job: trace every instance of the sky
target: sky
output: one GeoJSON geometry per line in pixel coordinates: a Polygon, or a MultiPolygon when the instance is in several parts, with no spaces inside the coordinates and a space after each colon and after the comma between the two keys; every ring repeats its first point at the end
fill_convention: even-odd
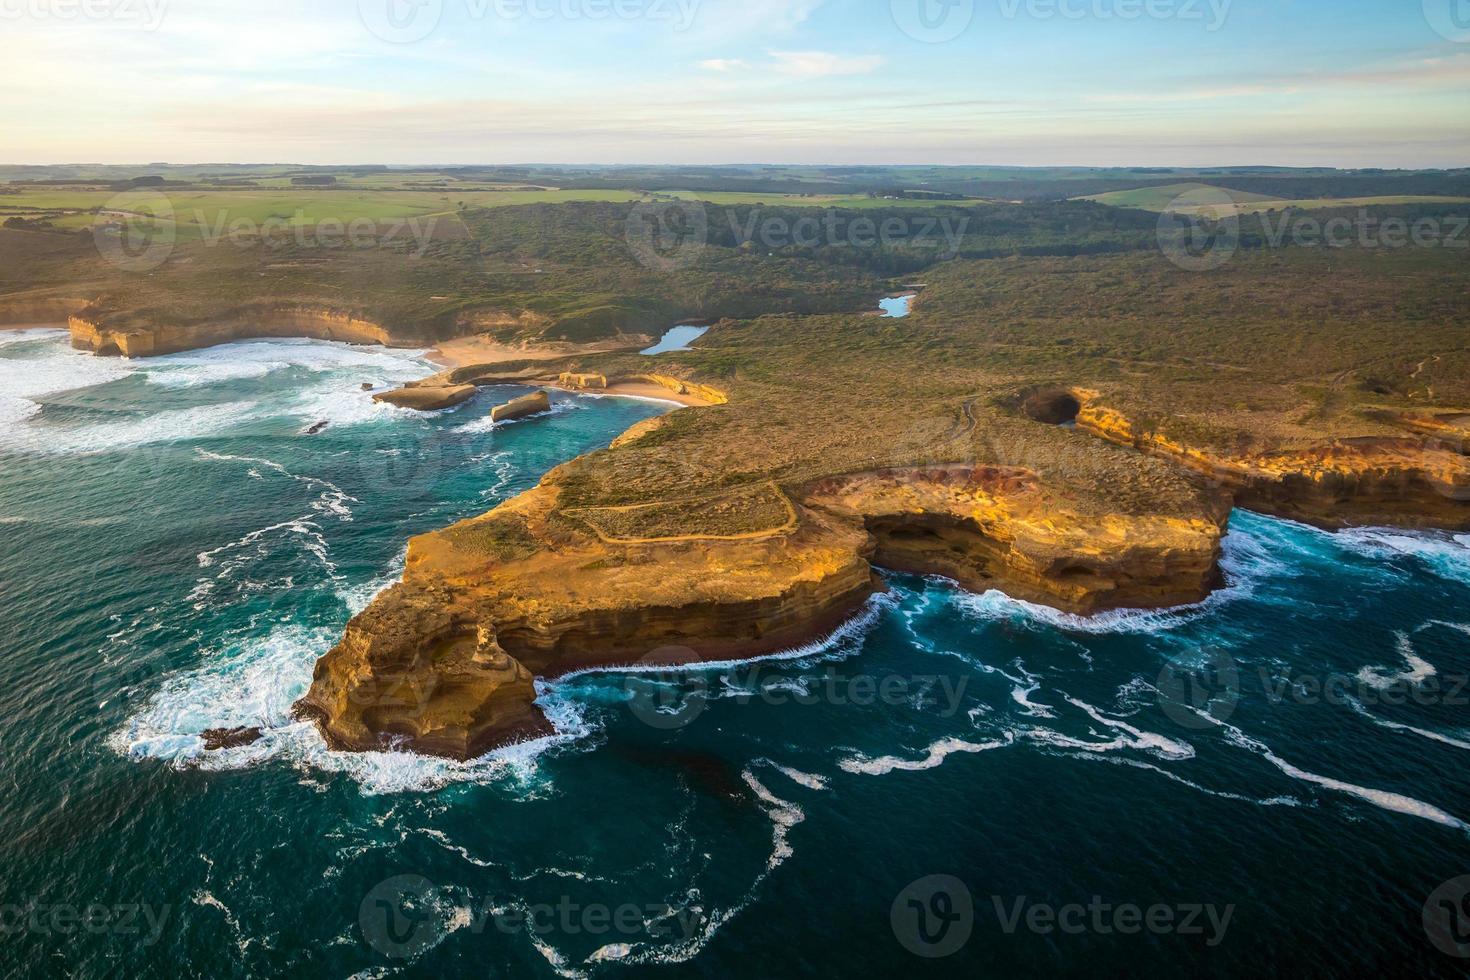
{"type": "Polygon", "coordinates": [[[307,164],[730,163],[1196,166],[1251,165],[1470,167],[1470,0],[0,0],[2,163],[290,162],[307,164]]]}

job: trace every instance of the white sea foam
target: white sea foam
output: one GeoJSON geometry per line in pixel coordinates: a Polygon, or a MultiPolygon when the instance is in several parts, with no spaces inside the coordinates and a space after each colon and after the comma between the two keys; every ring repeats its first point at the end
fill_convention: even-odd
{"type": "Polygon", "coordinates": [[[826,778],[818,775],[803,772],[768,759],[757,759],[754,764],[766,765],[780,773],[799,785],[814,791],[824,791],[829,787],[826,778]]]}
{"type": "Polygon", "coordinates": [[[1125,749],[1145,752],[1170,761],[1186,760],[1195,757],[1195,750],[1191,745],[1159,734],[1139,729],[1123,721],[1104,716],[1097,708],[1076,698],[1065,696],[1068,702],[1083,711],[1095,722],[1120,734],[1108,741],[1094,741],[1073,737],[1051,729],[1039,728],[1025,729],[1019,733],[1029,740],[1054,747],[1079,750],[1090,753],[1105,753],[1125,749]]]}
{"type": "Polygon", "coordinates": [[[1262,580],[1291,574],[1289,567],[1271,556],[1262,542],[1247,531],[1233,530],[1224,538],[1221,565],[1227,577],[1227,587],[1212,594],[1201,602],[1158,610],[1121,609],[1086,616],[1066,613],[1047,606],[1013,598],[998,590],[991,590],[979,595],[956,590],[950,598],[953,605],[967,615],[984,621],[1023,620],[1067,631],[1097,634],[1122,633],[1157,633],[1176,629],[1195,621],[1224,604],[1253,594],[1262,580]]]}
{"type": "Polygon", "coordinates": [[[1362,786],[1303,770],[1279,757],[1267,746],[1231,725],[1220,723],[1227,741],[1260,755],[1285,774],[1295,779],[1358,798],[1384,810],[1427,820],[1461,831],[1470,832],[1470,825],[1439,808],[1419,800],[1404,795],[1362,786]]]}
{"type": "MultiPolygon", "coordinates": [[[[801,807],[774,794],[757,778],[750,767],[741,772],[742,779],[755,795],[772,824],[772,850],[765,867],[757,876],[745,894],[730,907],[700,914],[701,923],[698,929],[693,928],[694,920],[685,921],[685,915],[698,909],[677,909],[671,915],[678,917],[683,939],[674,943],[612,943],[599,948],[585,960],[585,966],[611,962],[632,965],[661,965],[687,963],[699,955],[724,925],[741,913],[754,901],[761,886],[768,877],[794,853],[789,839],[790,831],[806,818],[801,807]]],[[[766,759],[754,764],[782,768],[766,759]]]]}
{"type": "MultiPolygon", "coordinates": [[[[844,648],[844,644],[861,639],[879,620],[884,612],[896,607],[896,599],[890,592],[871,596],[856,615],[823,638],[801,646],[757,657],[716,661],[702,661],[685,665],[637,664],[588,668],[563,675],[557,680],[559,684],[586,677],[607,674],[658,674],[662,675],[725,672],[755,663],[779,661],[802,661],[835,653],[844,648]]],[[[747,689],[731,688],[731,697],[749,693],[747,689]]]]}
{"type": "Polygon", "coordinates": [[[122,379],[134,372],[128,362],[96,357],[64,346],[64,334],[60,334],[56,343],[41,356],[20,359],[0,358],[0,424],[0,445],[29,449],[43,446],[30,426],[20,425],[41,412],[41,406],[35,399],[50,395],[98,386],[122,379]]]}
{"type": "Polygon", "coordinates": [[[1437,668],[1416,654],[1409,634],[1402,632],[1396,632],[1398,652],[1403,659],[1407,669],[1402,671],[1394,671],[1381,667],[1365,667],[1357,673],[1357,678],[1361,683],[1379,690],[1388,690],[1396,686],[1406,684],[1418,687],[1437,674],[1437,668]]]}
{"type": "Polygon", "coordinates": [[[1451,535],[1439,532],[1416,532],[1385,528],[1355,528],[1339,532],[1332,537],[1342,547],[1374,559],[1383,560],[1406,557],[1417,559],[1438,576],[1457,581],[1470,581],[1470,535],[1451,535]]]}
{"type": "Polygon", "coordinates": [[[1087,755],[1079,758],[1131,767],[1153,772],[1169,780],[1210,796],[1250,803],[1261,806],[1280,806],[1299,807],[1303,805],[1301,800],[1288,796],[1281,796],[1261,799],[1227,791],[1211,789],[1193,782],[1154,764],[1140,760],[1122,756],[1104,755],[1099,756],[1087,755]]]}
{"type": "Polygon", "coordinates": [[[1376,725],[1391,730],[1413,734],[1429,740],[1463,750],[1470,750],[1470,742],[1438,732],[1387,720],[1372,713],[1363,704],[1349,697],[1346,701],[1353,710],[1376,725]]]}
{"type": "Polygon", "coordinates": [[[930,770],[939,767],[951,755],[957,753],[976,754],[1007,746],[1015,741],[1014,735],[1007,731],[1002,739],[984,742],[971,742],[955,737],[944,738],[933,743],[926,749],[923,757],[918,759],[906,759],[895,756],[871,758],[859,754],[839,760],[838,766],[848,773],[877,776],[886,775],[895,771],[914,772],[930,770]]]}
{"type": "Polygon", "coordinates": [[[532,782],[540,759],[547,750],[576,743],[593,733],[584,705],[562,697],[543,685],[537,702],[555,730],[553,735],[496,750],[480,758],[463,762],[394,752],[344,753],[331,751],[314,725],[293,720],[290,708],[309,689],[315,661],[335,643],[339,630],[283,625],[261,639],[241,639],[211,656],[203,666],[169,676],[147,704],[108,740],[115,750],[136,759],[156,759],[178,767],[216,771],[248,768],[269,760],[283,760],[309,771],[344,773],[357,781],[365,795],[432,792],[453,783],[532,782]],[[256,744],[206,753],[201,733],[209,729],[262,728],[263,736],[256,744]]]}
{"type": "Polygon", "coordinates": [[[377,346],[357,346],[333,342],[303,339],[273,339],[240,342],[199,350],[151,358],[138,364],[149,383],[172,388],[188,388],[206,386],[237,380],[257,379],[277,371],[296,368],[320,374],[351,371],[359,374],[355,388],[361,393],[360,383],[365,380],[380,384],[386,381],[398,382],[420,378],[431,365],[423,359],[425,351],[406,351],[377,346]]]}
{"type": "Polygon", "coordinates": [[[316,502],[311,505],[313,510],[338,517],[341,521],[352,521],[352,512],[349,503],[360,503],[358,499],[347,494],[331,482],[314,477],[295,474],[282,465],[268,459],[221,454],[197,448],[196,453],[200,458],[212,461],[248,464],[252,467],[249,471],[250,475],[259,478],[261,470],[269,471],[283,477],[306,485],[321,492],[316,502]]]}
{"type": "Polygon", "coordinates": [[[69,330],[58,328],[39,327],[23,329],[0,329],[0,347],[4,347],[44,340],[63,341],[69,340],[69,330]]]}

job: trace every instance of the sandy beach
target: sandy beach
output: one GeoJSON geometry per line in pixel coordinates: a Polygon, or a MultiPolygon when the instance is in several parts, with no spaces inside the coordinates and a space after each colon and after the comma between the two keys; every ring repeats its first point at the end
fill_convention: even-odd
{"type": "Polygon", "coordinates": [[[508,362],[554,360],[580,354],[603,353],[644,349],[653,343],[653,338],[641,336],[581,345],[567,343],[522,346],[502,344],[486,336],[472,336],[442,342],[430,351],[427,359],[446,368],[457,368],[475,365],[491,365],[508,362]]]}

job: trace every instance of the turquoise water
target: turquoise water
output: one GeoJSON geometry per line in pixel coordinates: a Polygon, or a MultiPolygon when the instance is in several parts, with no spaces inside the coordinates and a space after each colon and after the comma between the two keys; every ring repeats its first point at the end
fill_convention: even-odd
{"type": "Polygon", "coordinates": [[[879,304],[885,318],[900,318],[908,316],[911,311],[916,296],[913,294],[894,297],[887,297],[881,300],[879,304]]]}
{"type": "Polygon", "coordinates": [[[0,886],[0,973],[80,976],[642,976],[655,963],[666,977],[936,974],[940,976],[1166,975],[1359,974],[1462,976],[1465,962],[1438,949],[1422,918],[1434,890],[1470,869],[1467,693],[1454,687],[1470,668],[1470,537],[1373,531],[1336,536],[1246,513],[1236,514],[1228,544],[1229,587],[1197,608],[1078,619],[992,595],[970,596],[941,581],[904,577],[831,640],[789,658],[668,675],[584,674],[541,689],[559,735],[464,765],[399,756],[334,755],[286,712],[349,617],[399,573],[406,536],[482,511],[667,405],[559,396],[553,416],[492,428],[483,415],[515,389],[487,391],[460,409],[428,417],[373,406],[360,384],[390,385],[425,373],[415,354],[306,342],[248,343],[134,364],[70,353],[60,332],[0,334],[0,679],[3,882],[0,886]],[[1173,909],[1175,927],[1128,932],[1104,911],[1079,931],[1048,929],[1045,909],[1087,904],[1173,909]],[[198,731],[259,724],[268,734],[257,746],[204,754],[198,731]]]}
{"type": "Polygon", "coordinates": [[[690,344],[708,332],[710,328],[705,326],[694,326],[685,325],[674,327],[667,331],[659,343],[641,352],[644,356],[652,356],[664,353],[681,351],[689,349],[690,344]]]}

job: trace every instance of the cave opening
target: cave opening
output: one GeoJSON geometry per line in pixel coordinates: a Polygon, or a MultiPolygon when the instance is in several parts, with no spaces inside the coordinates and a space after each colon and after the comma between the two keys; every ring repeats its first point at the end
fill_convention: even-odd
{"type": "Polygon", "coordinates": [[[1025,415],[1035,421],[1051,425],[1067,425],[1075,423],[1082,407],[1081,402],[1072,392],[1065,390],[1054,390],[1033,394],[1023,402],[1022,409],[1025,415]]]}

